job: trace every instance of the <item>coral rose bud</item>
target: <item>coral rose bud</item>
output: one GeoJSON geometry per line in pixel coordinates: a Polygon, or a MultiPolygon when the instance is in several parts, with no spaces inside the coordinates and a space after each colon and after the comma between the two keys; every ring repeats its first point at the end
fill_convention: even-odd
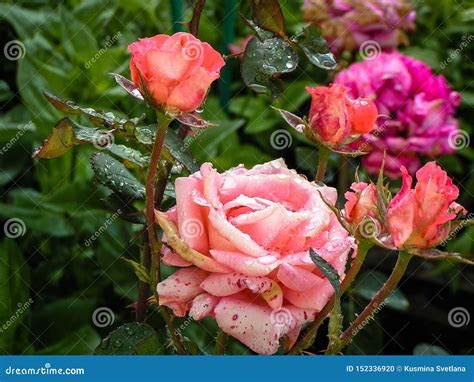
{"type": "Polygon", "coordinates": [[[345,192],[345,197],[347,201],[344,208],[345,218],[351,225],[357,226],[368,216],[375,218],[378,218],[377,195],[377,190],[373,183],[368,184],[364,182],[354,182],[351,186],[352,191],[345,192]]]}
{"type": "Polygon", "coordinates": [[[403,185],[401,189],[389,204],[387,215],[387,227],[397,248],[412,247],[422,248],[435,246],[447,238],[450,230],[450,221],[456,218],[457,214],[466,210],[455,202],[460,192],[447,175],[435,162],[429,162],[416,172],[417,183],[414,189],[411,188],[412,178],[405,167],[401,168],[403,185]]]}
{"type": "Polygon", "coordinates": [[[130,66],[132,80],[143,95],[148,103],[154,107],[159,107],[171,112],[190,112],[199,107],[203,101],[212,82],[218,78],[220,70],[225,64],[222,56],[207,43],[202,42],[189,33],[180,32],[170,36],[161,34],[150,38],[145,38],[133,43],[128,47],[132,55],[130,66]]]}
{"type": "Polygon", "coordinates": [[[310,127],[320,140],[329,145],[337,145],[343,143],[352,135],[370,132],[374,128],[378,113],[375,105],[371,100],[359,98],[355,100],[349,97],[349,93],[350,89],[343,85],[337,84],[333,84],[328,87],[324,86],[312,87],[306,87],[306,90],[311,94],[312,98],[310,112],[310,127]]]}

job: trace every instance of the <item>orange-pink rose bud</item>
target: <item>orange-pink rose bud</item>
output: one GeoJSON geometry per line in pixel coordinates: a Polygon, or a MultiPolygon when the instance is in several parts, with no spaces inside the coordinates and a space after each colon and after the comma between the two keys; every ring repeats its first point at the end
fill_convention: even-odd
{"type": "Polygon", "coordinates": [[[416,172],[417,183],[414,189],[411,188],[412,178],[405,167],[401,167],[403,185],[401,189],[389,204],[387,215],[387,226],[396,247],[401,248],[414,246],[419,248],[434,247],[447,238],[450,230],[450,221],[454,219],[459,212],[465,212],[465,208],[454,202],[459,194],[459,190],[445,172],[434,162],[429,162],[416,172]]]}
{"type": "Polygon", "coordinates": [[[345,192],[345,197],[347,201],[344,208],[345,218],[352,225],[357,226],[368,216],[374,218],[378,218],[377,195],[377,191],[373,183],[368,184],[364,182],[354,182],[351,186],[352,191],[345,192]]]}
{"type": "Polygon", "coordinates": [[[181,32],[170,36],[161,34],[150,38],[145,38],[133,43],[128,47],[132,54],[130,65],[132,80],[150,105],[170,111],[190,112],[199,107],[203,101],[212,82],[219,77],[219,72],[225,63],[221,55],[211,47],[208,43],[202,42],[191,34],[181,32]]]}
{"type": "Polygon", "coordinates": [[[349,88],[339,84],[332,84],[328,87],[324,86],[310,87],[305,88],[311,95],[312,99],[310,111],[310,127],[320,140],[330,145],[337,145],[345,142],[350,136],[354,135],[367,133],[374,129],[376,120],[378,116],[378,111],[373,101],[361,98],[353,100],[349,95],[349,88]]]}

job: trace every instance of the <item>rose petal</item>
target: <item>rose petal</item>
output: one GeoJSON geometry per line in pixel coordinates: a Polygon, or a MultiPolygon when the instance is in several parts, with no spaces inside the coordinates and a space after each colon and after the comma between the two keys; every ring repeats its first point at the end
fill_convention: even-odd
{"type": "Polygon", "coordinates": [[[195,320],[199,320],[205,317],[212,315],[215,307],[218,303],[220,299],[207,293],[202,293],[194,298],[191,307],[189,311],[189,316],[195,320]]]}
{"type": "Polygon", "coordinates": [[[231,252],[216,250],[211,250],[210,253],[218,262],[235,271],[250,276],[265,276],[275,269],[279,264],[279,260],[274,256],[270,255],[257,258],[237,252],[231,252]]]}

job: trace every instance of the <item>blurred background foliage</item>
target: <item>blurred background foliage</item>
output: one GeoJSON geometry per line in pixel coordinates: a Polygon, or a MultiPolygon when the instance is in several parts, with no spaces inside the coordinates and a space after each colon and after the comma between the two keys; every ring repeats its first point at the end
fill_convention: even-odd
{"type": "MultiPolygon", "coordinates": [[[[41,144],[61,115],[49,105],[41,92],[45,90],[81,105],[114,112],[118,116],[135,117],[150,111],[118,87],[108,73],[115,72],[129,78],[127,45],[140,37],[183,30],[185,25],[171,20],[190,20],[191,2],[160,0],[81,0],[62,1],[26,0],[0,2],[0,40],[2,49],[9,41],[20,40],[26,48],[24,58],[10,61],[2,54],[0,85],[0,146],[9,148],[0,155],[0,218],[2,222],[14,217],[25,221],[26,233],[17,239],[3,238],[0,244],[0,323],[9,323],[0,333],[0,353],[27,354],[90,354],[110,330],[134,319],[134,311],[128,306],[136,300],[138,282],[132,268],[119,258],[139,260],[141,241],[136,239],[142,227],[111,217],[101,201],[108,191],[96,182],[89,163],[93,147],[76,147],[63,157],[52,160],[32,160],[33,149],[41,144]],[[114,313],[114,325],[102,328],[93,324],[91,317],[98,307],[109,307],[114,313]],[[99,238],[87,246],[87,240],[104,225],[99,238]],[[31,298],[31,306],[19,315],[17,310],[31,298]]],[[[472,305],[474,277],[471,271],[452,264],[419,262],[414,266],[412,275],[373,322],[365,328],[346,352],[373,354],[409,354],[417,352],[473,353],[472,343],[466,333],[469,327],[456,329],[448,325],[447,314],[452,307],[472,305]]],[[[203,107],[203,117],[220,124],[190,140],[190,148],[200,162],[211,161],[220,171],[241,163],[249,166],[282,156],[291,167],[310,177],[314,174],[318,154],[305,139],[291,131],[292,143],[282,151],[272,148],[270,136],[276,129],[287,129],[266,96],[257,95],[243,85],[240,76],[238,59],[229,59],[219,84],[214,86],[203,107]]],[[[417,31],[410,35],[411,45],[403,50],[406,54],[422,60],[447,77],[448,81],[464,98],[458,113],[462,128],[471,133],[474,92],[472,42],[443,69],[441,64],[473,30],[474,4],[464,1],[414,0],[417,11],[417,31]]],[[[239,13],[248,14],[248,7],[232,0],[208,0],[201,19],[199,37],[226,54],[228,43],[237,44],[251,32],[239,17],[239,13]]],[[[309,112],[309,98],[304,86],[330,82],[332,75],[304,62],[297,70],[283,77],[286,87],[283,96],[272,104],[303,116],[309,112]]],[[[367,267],[371,276],[362,279],[343,300],[348,320],[373,296],[393,264],[394,256],[377,251],[369,257],[367,267]]],[[[473,212],[474,152],[468,147],[456,154],[441,158],[440,162],[454,178],[461,191],[461,203],[473,212]]],[[[184,322],[184,334],[204,352],[210,351],[216,329],[211,319],[202,323],[184,322]]],[[[327,178],[330,185],[346,187],[358,160],[345,165],[334,155],[327,178]]],[[[297,32],[303,24],[300,9],[302,1],[282,2],[288,34],[297,32]]],[[[473,253],[474,226],[461,232],[447,247],[466,255],[473,253]]],[[[229,353],[246,353],[244,347],[233,341],[229,353]]],[[[155,328],[164,327],[155,313],[147,321],[155,328]]],[[[321,332],[316,348],[323,348],[325,339],[321,332]]]]}

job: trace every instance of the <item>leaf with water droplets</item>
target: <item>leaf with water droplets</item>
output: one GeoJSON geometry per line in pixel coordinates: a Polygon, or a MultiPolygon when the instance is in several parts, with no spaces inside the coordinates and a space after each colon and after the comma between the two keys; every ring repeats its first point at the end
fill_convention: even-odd
{"type": "Polygon", "coordinates": [[[326,41],[322,36],[320,31],[317,30],[313,25],[304,30],[297,38],[298,43],[302,50],[311,63],[323,69],[328,70],[336,69],[337,63],[334,56],[331,52],[326,41]]]}
{"type": "Polygon", "coordinates": [[[126,199],[127,200],[145,200],[145,188],[121,162],[109,155],[101,152],[99,152],[92,155],[91,160],[92,168],[96,177],[102,184],[126,199]]]}
{"type": "Polygon", "coordinates": [[[135,164],[141,167],[145,167],[149,162],[149,156],[143,154],[139,151],[124,145],[117,144],[113,144],[106,148],[111,153],[127,161],[135,164]]]}
{"type": "Polygon", "coordinates": [[[144,97],[143,96],[133,82],[122,76],[116,73],[110,73],[114,78],[118,85],[124,89],[127,93],[136,98],[140,100],[144,101],[144,97]]]}
{"type": "Polygon", "coordinates": [[[49,102],[58,110],[66,114],[76,116],[81,115],[85,115],[88,119],[91,122],[96,126],[102,126],[108,128],[126,131],[132,130],[139,122],[145,118],[145,114],[137,118],[127,119],[119,118],[112,113],[100,111],[90,108],[81,107],[70,101],[66,101],[45,91],[44,95],[49,102]]]}
{"type": "Polygon", "coordinates": [[[247,45],[241,63],[241,72],[244,83],[258,93],[265,93],[276,97],[281,94],[281,80],[275,77],[278,74],[291,72],[295,70],[298,64],[298,55],[290,44],[282,39],[277,37],[273,37],[262,41],[253,37],[247,45]]]}
{"type": "Polygon", "coordinates": [[[105,338],[101,342],[95,350],[95,355],[151,355],[166,354],[166,348],[164,339],[149,325],[145,323],[139,323],[133,322],[121,326],[113,331],[105,338]]]}
{"type": "Polygon", "coordinates": [[[284,18],[283,13],[278,0],[251,0],[250,5],[253,21],[260,27],[266,30],[282,35],[284,35],[284,18]]]}
{"type": "Polygon", "coordinates": [[[174,130],[168,129],[164,144],[169,153],[173,158],[184,166],[189,172],[193,173],[199,170],[199,166],[197,162],[188,149],[184,144],[182,140],[180,140],[174,130]]]}
{"type": "Polygon", "coordinates": [[[279,112],[279,113],[285,121],[286,122],[297,131],[299,132],[303,132],[306,126],[306,124],[304,120],[298,116],[286,110],[280,109],[272,106],[272,108],[279,112]]]}

